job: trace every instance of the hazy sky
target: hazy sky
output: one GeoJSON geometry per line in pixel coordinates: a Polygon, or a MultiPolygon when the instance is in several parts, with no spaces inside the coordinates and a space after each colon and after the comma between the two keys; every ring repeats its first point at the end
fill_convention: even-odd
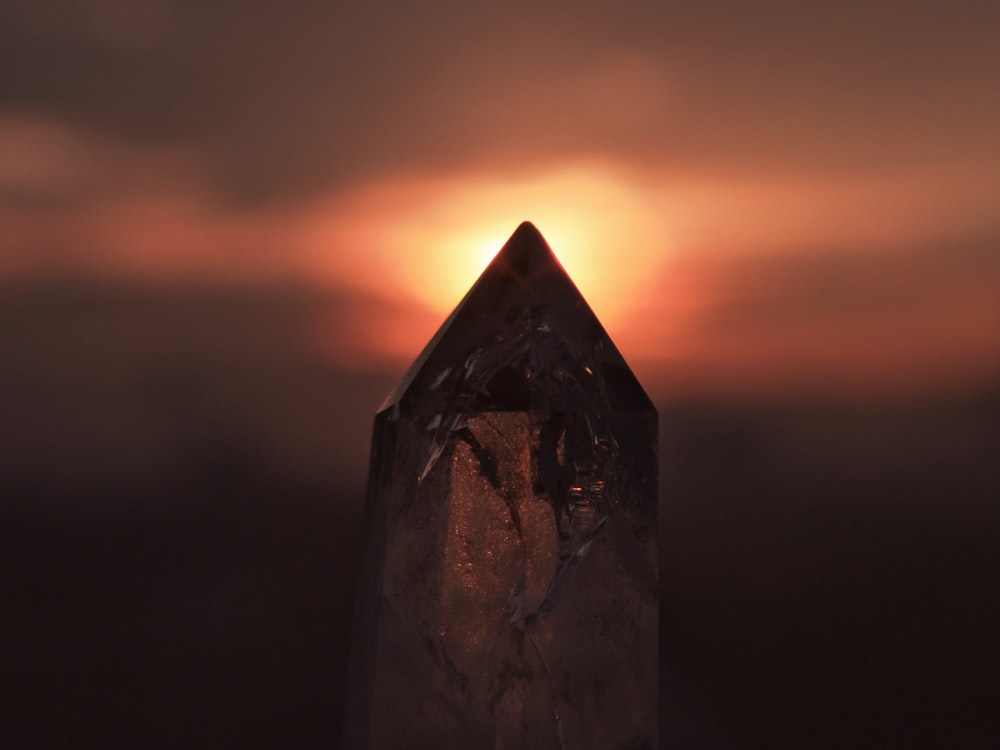
{"type": "Polygon", "coordinates": [[[0,8],[0,269],[5,276],[71,274],[259,283],[299,278],[328,287],[344,299],[317,333],[318,346],[345,366],[399,366],[412,356],[509,233],[525,218],[538,224],[630,361],[664,389],[904,389],[972,382],[1000,374],[1000,49],[995,41],[1000,15],[995,3],[506,2],[330,3],[8,0],[0,8]]]}

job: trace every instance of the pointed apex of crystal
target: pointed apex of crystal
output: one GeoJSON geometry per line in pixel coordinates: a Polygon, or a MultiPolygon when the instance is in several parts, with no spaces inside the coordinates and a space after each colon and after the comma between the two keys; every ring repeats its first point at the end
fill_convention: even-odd
{"type": "Polygon", "coordinates": [[[530,236],[535,239],[535,241],[545,244],[545,240],[535,225],[529,221],[523,221],[517,228],[510,238],[511,239],[517,238],[523,236],[530,236]]]}
{"type": "Polygon", "coordinates": [[[497,255],[491,265],[505,268],[512,275],[522,280],[526,280],[548,268],[559,267],[558,261],[539,230],[529,221],[522,222],[497,255]]]}
{"type": "Polygon", "coordinates": [[[607,334],[539,231],[529,222],[524,222],[514,232],[381,406],[409,413],[436,413],[492,410],[503,411],[534,408],[540,403],[573,410],[590,408],[597,400],[616,410],[649,411],[654,407],[607,334]]]}

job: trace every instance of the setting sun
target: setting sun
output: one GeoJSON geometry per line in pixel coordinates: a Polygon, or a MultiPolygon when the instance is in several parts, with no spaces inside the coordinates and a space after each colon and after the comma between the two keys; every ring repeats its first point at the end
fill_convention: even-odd
{"type": "Polygon", "coordinates": [[[454,307],[520,222],[528,219],[537,226],[602,320],[615,319],[642,297],[646,281],[661,267],[672,245],[662,209],[625,177],[599,165],[585,165],[507,179],[473,177],[431,180],[418,178],[375,184],[346,198],[341,204],[325,209],[325,219],[318,220],[315,233],[307,239],[319,274],[340,277],[349,270],[353,278],[382,294],[400,294],[415,298],[444,315],[454,307]],[[378,220],[389,209],[395,217],[391,227],[378,220]],[[355,249],[355,253],[330,252],[345,245],[355,249]]]}

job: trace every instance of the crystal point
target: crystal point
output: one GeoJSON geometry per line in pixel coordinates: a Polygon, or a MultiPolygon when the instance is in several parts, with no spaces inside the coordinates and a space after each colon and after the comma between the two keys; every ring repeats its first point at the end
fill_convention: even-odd
{"type": "Polygon", "coordinates": [[[657,740],[658,573],[655,408],[536,227],[522,223],[410,368],[376,414],[366,515],[367,549],[359,588],[345,738],[347,748],[656,748],[657,740]]]}

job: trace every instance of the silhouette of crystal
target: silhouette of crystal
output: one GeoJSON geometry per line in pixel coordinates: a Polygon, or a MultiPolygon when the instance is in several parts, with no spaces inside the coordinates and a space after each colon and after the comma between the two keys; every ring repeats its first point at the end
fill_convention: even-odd
{"type": "Polygon", "coordinates": [[[534,225],[520,226],[391,393],[376,416],[366,512],[367,547],[358,596],[345,734],[346,748],[570,748],[574,749],[657,748],[658,574],[655,408],[534,225]]]}

